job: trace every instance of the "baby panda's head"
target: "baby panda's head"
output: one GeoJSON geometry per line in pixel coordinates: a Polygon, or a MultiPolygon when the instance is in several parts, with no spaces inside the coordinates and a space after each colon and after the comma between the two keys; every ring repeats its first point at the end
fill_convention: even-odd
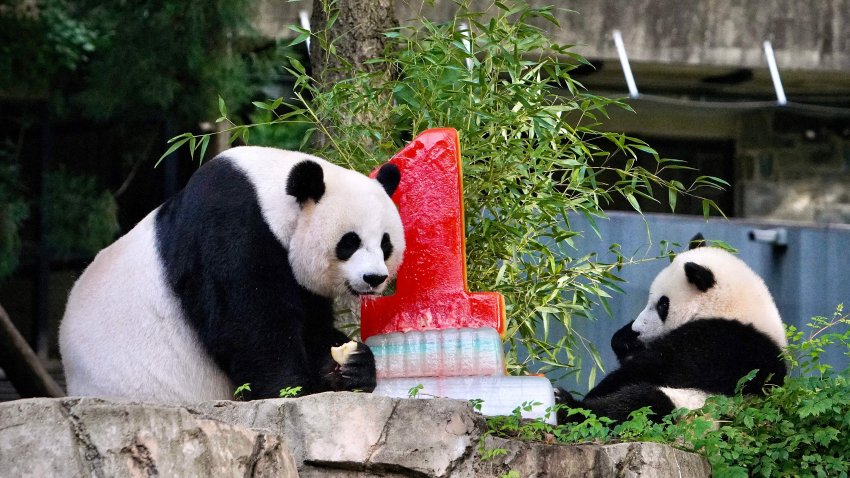
{"type": "Polygon", "coordinates": [[[375,180],[329,163],[306,159],[293,166],[287,179],[286,193],[295,198],[300,210],[289,244],[289,257],[296,280],[308,290],[325,297],[352,297],[381,293],[395,275],[400,264],[405,246],[402,224],[396,207],[390,198],[397,187],[401,176],[396,165],[386,164],[380,169],[375,180]]]}
{"type": "Polygon", "coordinates": [[[727,251],[714,247],[695,247],[676,256],[672,263],[660,272],[650,287],[648,303],[632,325],[632,330],[637,333],[639,341],[646,342],[665,335],[671,331],[693,320],[704,318],[722,318],[753,325],[755,329],[767,335],[781,347],[787,344],[781,319],[772,297],[762,279],[742,261],[727,251]]]}

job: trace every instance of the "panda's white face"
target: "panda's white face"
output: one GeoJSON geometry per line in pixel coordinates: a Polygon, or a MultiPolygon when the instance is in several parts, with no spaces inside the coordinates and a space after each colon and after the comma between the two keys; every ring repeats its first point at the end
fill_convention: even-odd
{"type": "Polygon", "coordinates": [[[650,288],[648,303],[632,325],[632,329],[639,334],[639,339],[645,342],[664,335],[690,321],[702,318],[723,318],[749,324],[770,337],[781,347],[787,344],[781,319],[771,296],[763,281],[742,261],[727,251],[712,247],[700,247],[677,255],[673,262],[658,274],[650,288]]]}
{"type": "Polygon", "coordinates": [[[297,283],[323,297],[351,297],[382,292],[394,277],[402,260],[405,244],[400,216],[390,197],[397,187],[400,177],[398,168],[385,165],[375,179],[335,165],[315,156],[272,148],[242,146],[228,151],[228,156],[250,179],[256,190],[263,217],[272,232],[288,251],[290,263],[297,283]]]}
{"type": "Polygon", "coordinates": [[[290,247],[290,260],[297,281],[315,293],[328,297],[355,295],[380,294],[397,271],[404,248],[404,241],[400,220],[396,223],[397,213],[393,204],[387,199],[387,204],[377,201],[332,205],[330,198],[324,198],[317,204],[306,207],[302,218],[296,227],[290,247]]]}
{"type": "MultiPolygon", "coordinates": [[[[384,184],[354,172],[323,163],[325,191],[318,200],[304,200],[289,246],[289,257],[297,282],[317,294],[327,297],[339,297],[381,294],[398,270],[405,246],[401,220],[384,184]]],[[[392,190],[398,185],[396,177],[392,190]]]]}

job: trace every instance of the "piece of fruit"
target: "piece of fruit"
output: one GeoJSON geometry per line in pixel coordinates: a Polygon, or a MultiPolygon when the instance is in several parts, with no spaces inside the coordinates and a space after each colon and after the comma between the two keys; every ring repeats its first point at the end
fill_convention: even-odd
{"type": "Polygon", "coordinates": [[[350,341],[342,345],[335,347],[331,347],[331,353],[332,357],[339,365],[343,365],[347,360],[349,355],[354,352],[357,348],[357,342],[353,341],[350,341]]]}

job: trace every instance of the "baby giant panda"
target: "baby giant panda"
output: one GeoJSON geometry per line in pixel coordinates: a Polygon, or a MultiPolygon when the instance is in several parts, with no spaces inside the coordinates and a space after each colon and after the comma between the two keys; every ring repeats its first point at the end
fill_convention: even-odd
{"type": "Polygon", "coordinates": [[[135,228],[99,253],[72,288],[60,330],[60,344],[69,395],[87,395],[169,402],[181,402],[231,398],[235,387],[250,382],[249,398],[277,397],[281,388],[300,386],[303,394],[334,390],[373,390],[376,384],[374,356],[362,343],[340,365],[332,359],[331,348],[348,342],[346,335],[334,328],[333,297],[380,294],[400,265],[405,245],[400,217],[391,197],[401,178],[395,165],[383,165],[374,180],[307,154],[260,147],[239,147],[228,150],[199,168],[182,191],[144,218],[135,228]]]}
{"type": "MultiPolygon", "coordinates": [[[[680,254],[656,277],[651,286],[647,305],[637,318],[614,334],[611,342],[621,366],[609,374],[580,401],[559,389],[559,402],[574,408],[584,408],[621,422],[633,411],[651,405],[656,420],[678,408],[700,409],[709,395],[733,395],[739,380],[755,369],[759,371],[743,388],[743,393],[758,394],[766,384],[782,385],[787,369],[780,352],[787,344],[783,324],[773,300],[763,281],[742,261],[725,250],[713,247],[694,247],[680,254]]],[[[573,419],[563,410],[558,416],[561,423],[573,419]]]]}

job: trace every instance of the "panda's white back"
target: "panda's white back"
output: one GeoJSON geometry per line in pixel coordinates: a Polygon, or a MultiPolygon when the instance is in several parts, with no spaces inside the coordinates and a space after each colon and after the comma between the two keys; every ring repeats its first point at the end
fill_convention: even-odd
{"type": "MultiPolygon", "coordinates": [[[[93,396],[165,402],[231,399],[234,387],[203,348],[197,335],[184,316],[180,303],[166,281],[161,258],[158,254],[155,225],[158,207],[117,241],[100,252],[76,282],[70,293],[60,328],[59,344],[65,370],[67,391],[70,396],[93,396]]],[[[268,148],[243,147],[235,149],[234,157],[223,159],[238,164],[255,182],[255,187],[272,187],[284,184],[291,164],[270,166],[268,160],[279,161],[282,151],[268,148]],[[247,163],[260,167],[245,167],[247,163]]],[[[279,238],[287,241],[293,226],[289,221],[281,225],[279,218],[294,218],[295,214],[288,202],[282,200],[283,193],[261,192],[257,200],[266,203],[263,212],[273,214],[272,228],[279,238]]]]}
{"type": "Polygon", "coordinates": [[[70,396],[95,396],[165,402],[177,402],[231,398],[233,386],[203,350],[195,332],[184,319],[178,302],[164,280],[161,263],[157,254],[154,223],[156,210],[147,216],[133,229],[97,255],[72,288],[60,328],[60,350],[65,367],[67,391],[70,396]]]}

